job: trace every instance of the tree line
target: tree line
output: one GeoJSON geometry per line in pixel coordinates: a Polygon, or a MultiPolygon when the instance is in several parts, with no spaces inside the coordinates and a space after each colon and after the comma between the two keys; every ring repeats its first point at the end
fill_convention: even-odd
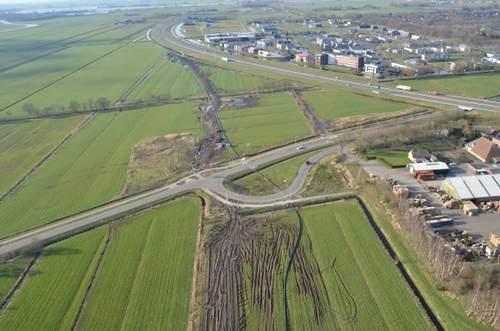
{"type": "Polygon", "coordinates": [[[74,112],[90,110],[102,110],[109,109],[112,104],[108,98],[104,97],[100,97],[94,100],[90,98],[86,101],[82,102],[74,101],[70,101],[68,105],[50,105],[42,107],[39,106],[30,102],[23,104],[23,112],[29,115],[29,116],[44,115],[67,112],[74,112]]]}

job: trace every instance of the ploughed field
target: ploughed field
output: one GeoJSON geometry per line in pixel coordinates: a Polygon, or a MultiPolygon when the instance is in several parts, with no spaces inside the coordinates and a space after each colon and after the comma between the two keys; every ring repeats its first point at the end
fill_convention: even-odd
{"type": "Polygon", "coordinates": [[[213,330],[227,329],[272,330],[284,329],[286,325],[295,330],[427,330],[431,328],[424,312],[368,222],[367,217],[355,199],[314,207],[305,208],[300,211],[302,220],[294,210],[242,217],[232,210],[227,219],[215,225],[207,237],[205,248],[206,297],[203,315],[199,322],[202,329],[213,330]]]}

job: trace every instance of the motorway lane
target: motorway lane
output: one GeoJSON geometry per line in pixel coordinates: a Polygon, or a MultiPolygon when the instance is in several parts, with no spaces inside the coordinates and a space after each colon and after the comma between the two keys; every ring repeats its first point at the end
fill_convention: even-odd
{"type": "MultiPolygon", "coordinates": [[[[339,85],[370,91],[377,90],[377,86],[373,86],[368,83],[361,82],[338,77],[331,77],[323,76],[319,70],[317,74],[312,74],[290,69],[272,66],[262,63],[256,63],[242,57],[231,56],[221,51],[198,44],[190,43],[178,35],[179,25],[170,26],[165,24],[154,27],[152,35],[155,41],[173,49],[179,49],[188,54],[197,54],[214,58],[219,59],[223,56],[228,58],[233,62],[248,67],[254,67],[287,75],[297,77],[332,83],[339,85]]],[[[449,95],[439,95],[435,96],[422,93],[405,91],[390,87],[381,86],[380,91],[389,95],[403,98],[456,107],[464,106],[486,111],[500,111],[500,103],[495,101],[457,96],[449,95]]]]}

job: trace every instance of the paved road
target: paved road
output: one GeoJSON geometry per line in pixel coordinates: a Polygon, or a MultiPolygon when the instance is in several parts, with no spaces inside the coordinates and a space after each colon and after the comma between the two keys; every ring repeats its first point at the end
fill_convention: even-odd
{"type": "MultiPolygon", "coordinates": [[[[208,169],[183,178],[175,183],[128,198],[82,213],[0,241],[0,256],[30,245],[35,241],[50,241],[66,234],[98,224],[130,213],[187,192],[198,190],[204,191],[222,202],[243,207],[263,207],[275,205],[281,205],[294,202],[301,201],[300,197],[295,196],[301,189],[311,166],[304,163],[300,169],[298,175],[288,188],[274,194],[263,196],[245,196],[226,189],[223,184],[226,177],[251,170],[260,168],[272,162],[303,153],[313,149],[326,146],[333,143],[338,139],[338,135],[333,134],[311,139],[300,144],[300,150],[297,144],[287,146],[252,157],[233,161],[222,167],[208,169]]],[[[321,150],[309,159],[315,162],[324,156],[337,151],[338,147],[334,146],[321,150]]]]}
{"type": "MultiPolygon", "coordinates": [[[[301,71],[301,68],[292,66],[285,68],[267,64],[263,61],[256,62],[249,58],[228,55],[228,54],[214,48],[210,48],[202,44],[189,41],[183,38],[180,32],[181,24],[176,25],[166,24],[155,26],[152,33],[152,38],[159,43],[165,46],[190,55],[200,55],[217,59],[222,57],[226,57],[232,62],[246,67],[257,68],[270,72],[274,72],[285,75],[323,82],[331,83],[370,92],[378,88],[367,83],[354,80],[350,80],[345,78],[327,76],[319,70],[314,74],[301,71]]],[[[463,106],[486,111],[500,111],[500,102],[482,99],[478,99],[451,95],[433,95],[412,91],[405,91],[387,86],[381,86],[379,91],[385,94],[406,99],[426,102],[434,104],[458,107],[463,106]]]]}

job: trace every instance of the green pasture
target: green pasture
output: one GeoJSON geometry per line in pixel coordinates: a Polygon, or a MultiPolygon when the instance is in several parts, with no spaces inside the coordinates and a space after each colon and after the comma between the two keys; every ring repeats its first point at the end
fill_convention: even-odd
{"type": "Polygon", "coordinates": [[[64,216],[87,209],[118,197],[124,185],[129,158],[134,145],[142,139],[173,133],[190,133],[198,136],[202,135],[200,126],[194,114],[195,103],[184,103],[139,110],[101,114],[94,119],[41,167],[12,195],[0,204],[0,237],[19,232],[64,216]]]}
{"type": "Polygon", "coordinates": [[[6,191],[20,179],[24,175],[55,146],[64,139],[69,132],[77,126],[79,122],[83,120],[83,115],[73,117],[55,120],[41,120],[11,124],[0,124],[0,174],[0,194],[6,191]]]}
{"type": "Polygon", "coordinates": [[[247,108],[235,109],[230,109],[222,111],[220,115],[224,128],[231,142],[239,153],[252,153],[263,149],[282,144],[308,136],[312,133],[303,114],[301,113],[292,96],[288,93],[277,93],[261,95],[256,106],[247,108]]]}
{"type": "Polygon", "coordinates": [[[140,329],[155,330],[165,329],[176,330],[186,329],[189,316],[189,308],[196,241],[200,210],[199,200],[195,198],[186,198],[133,217],[125,224],[121,225],[113,235],[100,272],[91,291],[87,306],[82,315],[80,330],[136,330],[140,329]]]}
{"type": "Polygon", "coordinates": [[[403,111],[411,107],[407,104],[388,101],[376,97],[372,97],[348,92],[343,90],[332,90],[323,91],[319,90],[307,91],[303,92],[303,95],[308,104],[310,104],[321,118],[327,120],[334,120],[342,117],[373,114],[403,111]]]}
{"type": "Polygon", "coordinates": [[[223,68],[212,66],[202,66],[202,70],[208,75],[209,79],[213,81],[217,89],[222,92],[231,92],[243,90],[250,90],[279,87],[285,84],[272,79],[254,75],[246,74],[236,71],[223,69],[223,68]]]}
{"type": "Polygon", "coordinates": [[[132,92],[128,98],[129,101],[140,100],[148,100],[156,97],[167,98],[174,98],[196,96],[200,96],[204,95],[204,91],[196,77],[190,70],[179,63],[174,63],[166,59],[162,64],[158,66],[150,76],[132,92]]]}
{"type": "Polygon", "coordinates": [[[397,81],[391,82],[392,85],[404,84],[410,86],[414,89],[422,92],[435,91],[445,94],[459,95],[468,97],[481,98],[495,97],[500,95],[500,73],[494,73],[490,74],[485,74],[453,76],[449,77],[432,78],[397,81]]]}
{"type": "Polygon", "coordinates": [[[385,149],[369,149],[363,153],[365,157],[370,158],[374,158],[378,159],[382,161],[389,166],[393,168],[405,167],[407,164],[411,163],[408,157],[408,151],[385,149]]]}
{"type": "Polygon", "coordinates": [[[32,272],[8,307],[0,316],[0,330],[70,330],[96,267],[107,236],[107,228],[103,227],[50,246],[37,261],[32,272]]]}

